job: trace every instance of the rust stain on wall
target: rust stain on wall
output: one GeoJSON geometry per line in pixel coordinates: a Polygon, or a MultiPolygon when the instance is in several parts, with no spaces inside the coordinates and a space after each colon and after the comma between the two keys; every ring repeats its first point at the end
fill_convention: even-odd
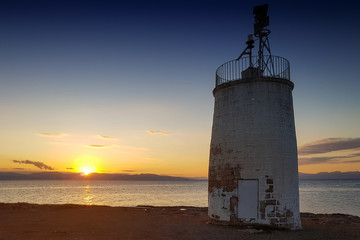
{"type": "Polygon", "coordinates": [[[211,146],[210,153],[211,151],[211,154],[215,156],[215,155],[222,154],[222,148],[221,148],[218,146],[211,146]]]}
{"type": "Polygon", "coordinates": [[[241,180],[240,172],[242,168],[241,168],[239,164],[234,165],[226,164],[225,165],[211,166],[209,168],[209,177],[208,181],[209,183],[208,187],[208,191],[211,192],[213,191],[213,187],[218,188],[223,188],[223,190],[227,192],[231,192],[237,188],[237,182],[240,178],[241,180]]]}
{"type": "Polygon", "coordinates": [[[226,153],[230,154],[234,151],[231,149],[229,150],[227,150],[226,153]]]}
{"type": "Polygon", "coordinates": [[[273,191],[273,185],[269,185],[268,187],[269,188],[264,191],[267,193],[272,193],[273,191]]]}
{"type": "Polygon", "coordinates": [[[238,197],[234,196],[233,195],[230,199],[230,210],[233,214],[234,213],[238,203],[238,197]]]}

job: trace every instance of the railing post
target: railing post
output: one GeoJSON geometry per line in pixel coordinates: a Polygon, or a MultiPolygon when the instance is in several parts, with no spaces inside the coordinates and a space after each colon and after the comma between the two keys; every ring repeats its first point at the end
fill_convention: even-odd
{"type": "MultiPolygon", "coordinates": [[[[253,71],[261,71],[260,67],[261,63],[259,61],[259,56],[251,56],[251,59],[248,60],[246,56],[237,60],[233,60],[225,63],[220,66],[216,71],[216,87],[222,84],[242,79],[242,72],[250,68],[251,67],[255,69],[249,70],[252,77],[253,71]],[[251,62],[253,64],[248,64],[251,62]]],[[[288,60],[284,58],[276,56],[267,56],[262,56],[268,61],[272,62],[271,70],[269,69],[263,69],[262,76],[265,77],[275,77],[290,80],[290,66],[288,60]]]]}

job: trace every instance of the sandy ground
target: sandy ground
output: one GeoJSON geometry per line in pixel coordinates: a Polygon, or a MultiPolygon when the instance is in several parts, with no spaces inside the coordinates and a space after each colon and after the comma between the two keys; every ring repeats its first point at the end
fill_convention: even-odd
{"type": "Polygon", "coordinates": [[[67,239],[71,240],[90,239],[104,239],[108,240],[117,239],[219,239],[269,240],[273,239],[300,240],[329,240],[333,239],[340,240],[360,240],[360,217],[338,214],[330,215],[303,213],[302,218],[303,230],[297,231],[245,229],[238,227],[233,227],[209,224],[207,217],[207,208],[183,207],[118,207],[96,206],[62,205],[39,205],[22,203],[12,204],[0,203],[0,240],[22,239],[26,240],[39,239],[67,239]]]}

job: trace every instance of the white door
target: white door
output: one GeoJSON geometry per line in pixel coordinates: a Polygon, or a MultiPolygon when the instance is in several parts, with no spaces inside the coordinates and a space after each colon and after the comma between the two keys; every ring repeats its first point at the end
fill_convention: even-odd
{"type": "Polygon", "coordinates": [[[238,218],[253,218],[257,219],[258,211],[258,180],[238,180],[238,218]]]}

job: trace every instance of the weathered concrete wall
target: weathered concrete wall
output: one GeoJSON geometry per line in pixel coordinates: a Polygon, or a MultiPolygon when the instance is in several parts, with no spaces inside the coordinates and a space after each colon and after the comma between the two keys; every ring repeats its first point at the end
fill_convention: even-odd
{"type": "Polygon", "coordinates": [[[249,80],[241,80],[217,87],[214,91],[215,101],[209,165],[209,217],[215,220],[249,224],[266,224],[293,229],[301,228],[299,208],[297,152],[292,96],[293,85],[291,81],[271,78],[260,78],[249,80]],[[237,190],[238,180],[243,179],[258,179],[258,217],[253,219],[244,219],[238,218],[238,203],[244,195],[239,194],[237,190]]]}

